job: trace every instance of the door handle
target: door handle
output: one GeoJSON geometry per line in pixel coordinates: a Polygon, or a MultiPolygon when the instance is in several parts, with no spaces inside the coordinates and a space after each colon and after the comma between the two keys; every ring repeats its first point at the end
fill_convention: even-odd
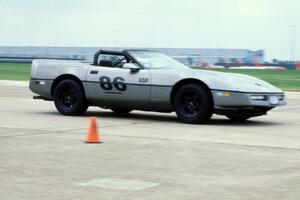
{"type": "Polygon", "coordinates": [[[98,71],[96,70],[92,70],[91,69],[90,74],[98,74],[98,71]]]}

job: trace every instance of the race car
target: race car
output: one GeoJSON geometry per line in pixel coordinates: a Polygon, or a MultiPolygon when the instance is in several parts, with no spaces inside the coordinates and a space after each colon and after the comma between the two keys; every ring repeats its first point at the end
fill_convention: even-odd
{"type": "Polygon", "coordinates": [[[32,60],[30,87],[31,91],[37,94],[33,99],[53,100],[58,111],[64,115],[83,115],[89,106],[96,106],[106,109],[110,109],[114,112],[120,114],[128,113],[134,110],[165,112],[175,112],[182,121],[189,123],[200,123],[209,120],[213,114],[225,115],[230,119],[236,121],[243,121],[253,117],[264,115],[269,111],[277,106],[286,104],[285,94],[278,88],[262,80],[250,76],[239,74],[217,72],[191,68],[162,53],[148,50],[129,49],[121,51],[112,51],[100,50],[96,52],[92,63],[86,63],[78,61],[46,60],[32,60]]]}

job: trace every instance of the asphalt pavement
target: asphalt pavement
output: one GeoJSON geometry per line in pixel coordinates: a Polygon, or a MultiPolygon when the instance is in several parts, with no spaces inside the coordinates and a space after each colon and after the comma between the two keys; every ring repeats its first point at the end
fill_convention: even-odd
{"type": "Polygon", "coordinates": [[[288,199],[299,200],[300,194],[300,93],[288,92],[288,105],[271,111],[268,115],[252,119],[247,122],[239,123],[234,123],[221,116],[213,116],[212,120],[206,124],[198,125],[192,125],[181,123],[174,113],[168,114],[136,111],[125,115],[117,115],[108,110],[97,108],[90,108],[84,117],[69,117],[60,115],[55,108],[53,102],[32,99],[32,95],[27,86],[27,82],[0,82],[0,199],[6,200],[75,199],[91,199],[166,200],[183,199],[187,200],[212,199],[226,199],[230,200],[239,199],[288,199]],[[87,144],[83,142],[86,137],[90,116],[97,117],[103,144],[87,144]]]}

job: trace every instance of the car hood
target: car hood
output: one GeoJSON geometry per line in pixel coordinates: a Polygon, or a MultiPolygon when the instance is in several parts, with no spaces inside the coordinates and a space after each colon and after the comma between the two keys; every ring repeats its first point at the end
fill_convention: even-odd
{"type": "Polygon", "coordinates": [[[192,76],[203,81],[204,77],[210,77],[205,79],[211,89],[222,90],[229,90],[242,92],[246,92],[269,93],[283,93],[281,92],[283,91],[267,82],[257,78],[250,76],[242,74],[232,73],[217,72],[205,70],[192,70],[192,76]]]}

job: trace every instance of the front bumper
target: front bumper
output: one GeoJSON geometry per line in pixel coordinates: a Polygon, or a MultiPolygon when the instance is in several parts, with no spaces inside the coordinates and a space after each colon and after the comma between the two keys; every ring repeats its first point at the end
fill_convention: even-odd
{"type": "Polygon", "coordinates": [[[212,93],[214,101],[215,108],[217,109],[240,108],[245,108],[258,107],[275,108],[273,107],[279,106],[286,105],[286,99],[284,93],[251,93],[243,92],[225,91],[213,90],[212,93]],[[260,98],[260,97],[264,97],[265,98],[260,98]],[[257,98],[259,97],[260,99],[257,98]]]}

